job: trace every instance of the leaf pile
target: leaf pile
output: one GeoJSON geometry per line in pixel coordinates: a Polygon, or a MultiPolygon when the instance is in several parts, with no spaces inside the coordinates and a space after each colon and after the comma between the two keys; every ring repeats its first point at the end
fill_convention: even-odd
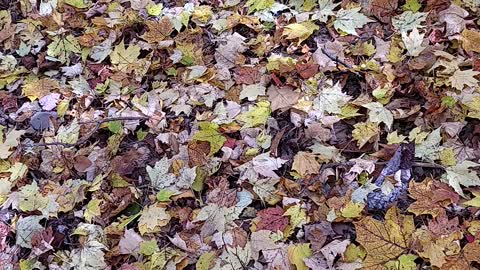
{"type": "Polygon", "coordinates": [[[383,0],[250,0],[178,1],[126,0],[119,1],[61,0],[26,1],[0,0],[0,263],[2,269],[148,270],[153,269],[291,269],[480,269],[480,84],[480,1],[383,0]],[[375,207],[373,197],[388,208],[375,207]],[[409,152],[400,156],[399,148],[409,152]]]}

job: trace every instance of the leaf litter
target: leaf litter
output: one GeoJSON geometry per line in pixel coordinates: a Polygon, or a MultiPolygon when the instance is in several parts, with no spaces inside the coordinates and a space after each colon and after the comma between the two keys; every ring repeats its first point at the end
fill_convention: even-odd
{"type": "Polygon", "coordinates": [[[336,0],[102,1],[75,0],[30,2],[13,0],[0,2],[0,261],[4,269],[120,269],[125,270],[172,269],[480,269],[480,177],[480,86],[478,1],[375,0],[371,1],[336,0]]]}

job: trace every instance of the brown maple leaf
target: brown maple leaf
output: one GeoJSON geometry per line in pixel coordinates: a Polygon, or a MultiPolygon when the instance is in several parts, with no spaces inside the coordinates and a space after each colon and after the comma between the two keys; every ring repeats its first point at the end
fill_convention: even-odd
{"type": "Polygon", "coordinates": [[[257,230],[269,230],[275,232],[279,230],[282,231],[287,227],[289,221],[287,217],[283,215],[284,213],[283,209],[279,207],[275,207],[277,208],[270,208],[264,209],[258,212],[258,216],[260,217],[260,221],[257,225],[257,230]]]}

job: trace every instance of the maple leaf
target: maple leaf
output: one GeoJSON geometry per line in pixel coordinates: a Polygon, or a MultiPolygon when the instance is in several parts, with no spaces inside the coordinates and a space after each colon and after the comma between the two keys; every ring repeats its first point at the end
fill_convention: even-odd
{"type": "Polygon", "coordinates": [[[32,101],[46,96],[52,92],[50,91],[56,90],[60,88],[58,81],[46,78],[43,79],[31,81],[23,85],[22,90],[22,94],[26,96],[32,101]]]}
{"type": "Polygon", "coordinates": [[[245,5],[249,7],[249,13],[255,12],[256,11],[260,11],[269,8],[273,6],[275,2],[275,0],[248,0],[245,5]]]}
{"type": "Polygon", "coordinates": [[[253,168],[256,172],[263,176],[274,178],[279,178],[279,176],[273,171],[279,169],[283,164],[287,162],[287,160],[284,160],[280,158],[275,158],[271,157],[269,152],[261,154],[252,159],[253,168]]]}
{"type": "Polygon", "coordinates": [[[441,128],[438,128],[430,133],[424,141],[420,144],[415,147],[415,157],[428,160],[435,160],[439,158],[439,154],[442,149],[440,145],[442,139],[441,136],[440,132],[441,128]]]}
{"type": "Polygon", "coordinates": [[[415,57],[420,55],[420,54],[426,47],[422,46],[425,34],[420,34],[417,28],[415,28],[407,35],[406,31],[401,33],[402,37],[402,40],[407,50],[407,55],[415,57]]]}
{"type": "Polygon", "coordinates": [[[461,37],[462,45],[463,49],[470,52],[471,51],[475,52],[480,53],[480,48],[478,45],[480,41],[480,31],[477,31],[468,29],[464,29],[462,32],[461,37]]]}
{"type": "Polygon", "coordinates": [[[457,193],[463,197],[466,197],[462,190],[461,185],[467,187],[476,186],[480,186],[480,178],[476,172],[469,168],[480,166],[480,164],[470,161],[466,160],[452,167],[448,167],[445,174],[442,176],[442,180],[450,185],[457,193]]]}
{"type": "Polygon", "coordinates": [[[258,212],[257,215],[260,219],[256,226],[256,230],[269,230],[273,232],[279,231],[283,231],[287,226],[289,221],[287,217],[285,217],[283,209],[279,207],[271,208],[264,209],[258,212]]]}
{"type": "Polygon", "coordinates": [[[211,235],[216,232],[224,233],[227,229],[227,226],[231,226],[231,223],[238,218],[242,209],[235,207],[226,207],[220,206],[216,204],[208,204],[201,209],[194,221],[195,222],[201,221],[205,221],[202,227],[201,232],[202,237],[209,235],[211,235]]]}
{"type": "Polygon", "coordinates": [[[104,251],[106,247],[104,243],[105,239],[104,233],[100,226],[91,224],[80,223],[73,233],[76,235],[80,235],[82,245],[78,248],[74,249],[70,254],[69,260],[70,258],[69,266],[76,270],[84,269],[87,270],[98,270],[105,269],[107,265],[104,258],[104,251]]]}
{"type": "Polygon", "coordinates": [[[310,35],[315,31],[319,29],[317,25],[310,21],[305,21],[307,22],[299,23],[295,23],[287,25],[283,31],[283,35],[286,36],[286,39],[297,39],[298,37],[298,44],[299,44],[303,41],[309,38],[310,35]]]}
{"type": "Polygon", "coordinates": [[[305,152],[301,151],[296,154],[291,168],[300,174],[300,176],[304,177],[310,174],[318,174],[320,170],[321,165],[317,162],[316,157],[316,155],[308,152],[305,152]]]}
{"type": "Polygon", "coordinates": [[[7,159],[13,152],[14,151],[10,151],[12,147],[13,148],[18,146],[20,137],[27,132],[24,130],[16,130],[14,129],[12,130],[6,134],[6,139],[2,142],[3,138],[2,137],[4,136],[0,136],[0,159],[7,159]]]}
{"type": "Polygon", "coordinates": [[[380,267],[384,264],[399,257],[401,255],[408,252],[411,246],[412,239],[412,235],[415,230],[415,228],[412,216],[400,214],[400,210],[396,207],[392,207],[385,213],[385,221],[381,222],[371,217],[366,217],[359,221],[354,223],[357,235],[357,241],[364,247],[367,253],[367,256],[363,262],[365,268],[369,268],[380,267]]]}
{"type": "Polygon", "coordinates": [[[140,37],[150,43],[157,43],[162,41],[170,36],[174,29],[172,24],[169,18],[165,17],[164,17],[159,21],[146,21],[145,23],[148,29],[149,30],[140,37]]]}
{"type": "Polygon", "coordinates": [[[133,254],[138,252],[140,248],[140,245],[143,241],[142,237],[132,229],[127,229],[124,234],[120,240],[119,244],[119,248],[120,254],[133,254]]]}
{"type": "Polygon", "coordinates": [[[376,102],[371,102],[366,104],[362,105],[364,107],[368,109],[369,109],[369,120],[370,122],[379,123],[385,123],[388,128],[390,129],[393,123],[394,118],[392,113],[381,104],[382,103],[376,102]]]}
{"type": "Polygon", "coordinates": [[[112,64],[117,66],[118,70],[124,72],[129,72],[134,69],[138,60],[140,53],[140,47],[136,45],[131,45],[126,48],[123,40],[119,45],[115,46],[115,49],[110,53],[110,57],[112,64]]]}
{"type": "Polygon", "coordinates": [[[276,111],[278,109],[286,109],[296,104],[300,96],[300,93],[294,91],[290,88],[286,87],[280,87],[280,88],[273,85],[271,85],[268,89],[267,93],[269,101],[271,102],[271,107],[272,111],[276,111]]]}
{"type": "Polygon", "coordinates": [[[138,227],[140,234],[151,233],[157,232],[162,228],[160,227],[166,226],[169,222],[171,218],[170,214],[166,210],[166,209],[155,204],[153,204],[143,209],[143,210],[138,222],[138,227]]]}
{"type": "Polygon", "coordinates": [[[210,149],[209,156],[211,156],[219,151],[227,140],[222,134],[217,131],[219,127],[217,124],[206,122],[202,122],[198,124],[201,130],[196,132],[192,138],[195,140],[208,142],[210,146],[210,149]]]}
{"type": "Polygon", "coordinates": [[[374,21],[360,13],[361,6],[356,8],[348,9],[346,10],[342,8],[338,11],[336,15],[336,19],[333,24],[336,30],[340,30],[348,34],[354,35],[358,35],[355,29],[358,28],[362,28],[366,24],[374,21]]]}
{"type": "Polygon", "coordinates": [[[421,23],[422,23],[426,20],[427,14],[428,13],[417,12],[413,12],[409,10],[408,10],[399,15],[392,18],[392,25],[395,29],[396,30],[401,33],[404,32],[406,33],[414,29],[421,28],[422,28],[421,23]]]}
{"type": "Polygon", "coordinates": [[[465,85],[469,87],[476,87],[478,84],[478,80],[473,76],[476,76],[480,74],[480,72],[472,70],[461,70],[457,69],[452,75],[453,76],[449,77],[449,81],[453,87],[461,91],[462,90],[464,89],[465,85]]]}
{"type": "Polygon", "coordinates": [[[81,53],[81,47],[75,37],[71,35],[67,35],[66,37],[54,36],[52,42],[48,46],[47,55],[51,57],[56,58],[63,63],[69,63],[69,58],[72,53],[81,53]]]}
{"type": "Polygon", "coordinates": [[[267,120],[270,115],[271,110],[270,109],[270,103],[267,101],[261,101],[256,104],[256,105],[251,107],[250,110],[246,111],[247,112],[242,113],[236,117],[236,120],[243,122],[244,124],[243,128],[257,127],[258,126],[265,124],[267,120]]]}
{"type": "Polygon", "coordinates": [[[346,94],[341,91],[341,87],[339,83],[334,84],[336,85],[331,86],[327,86],[321,89],[320,93],[315,99],[313,108],[320,111],[322,114],[325,110],[328,113],[336,114],[341,113],[341,107],[347,104],[347,102],[352,98],[346,94]]]}
{"type": "Polygon", "coordinates": [[[440,12],[439,13],[439,21],[446,24],[446,28],[445,35],[450,36],[454,34],[462,32],[465,28],[466,24],[464,18],[470,14],[468,12],[455,4],[451,4],[449,8],[440,12]]]}
{"type": "Polygon", "coordinates": [[[354,129],[355,128],[352,132],[352,136],[356,141],[357,139],[357,145],[360,149],[361,148],[372,138],[377,135],[378,135],[379,129],[378,125],[375,123],[368,122],[364,123],[358,123],[354,125],[354,129]]]}
{"type": "Polygon", "coordinates": [[[291,263],[295,265],[297,270],[306,270],[310,269],[305,265],[304,259],[310,257],[313,253],[310,248],[310,244],[306,243],[304,244],[292,245],[288,247],[288,258],[291,263]]]}
{"type": "Polygon", "coordinates": [[[253,101],[257,99],[260,94],[261,96],[265,95],[266,87],[261,84],[253,84],[251,85],[244,85],[241,92],[240,93],[240,97],[238,98],[242,99],[246,98],[250,101],[253,101]]]}
{"type": "Polygon", "coordinates": [[[428,178],[419,183],[412,181],[409,185],[409,196],[416,200],[409,206],[407,210],[417,215],[431,214],[434,218],[445,213],[445,207],[453,203],[458,203],[459,199],[459,196],[445,184],[428,178]]]}
{"type": "Polygon", "coordinates": [[[319,6],[318,10],[312,17],[313,20],[318,20],[321,22],[325,23],[328,21],[328,17],[331,16],[335,15],[334,11],[333,10],[341,3],[335,3],[334,4],[332,0],[318,0],[319,6]]]}
{"type": "Polygon", "coordinates": [[[32,248],[32,239],[34,234],[43,230],[43,226],[38,223],[44,218],[41,216],[28,216],[26,217],[21,217],[18,221],[16,227],[17,232],[16,235],[16,244],[22,247],[27,248],[32,248]]]}

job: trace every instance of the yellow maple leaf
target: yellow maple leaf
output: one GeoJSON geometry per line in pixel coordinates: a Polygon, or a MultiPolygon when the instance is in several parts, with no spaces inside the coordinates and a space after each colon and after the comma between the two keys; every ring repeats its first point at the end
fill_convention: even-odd
{"type": "Polygon", "coordinates": [[[294,245],[288,247],[288,258],[291,264],[295,265],[297,270],[307,270],[309,269],[304,262],[304,259],[309,257],[313,254],[312,253],[309,242],[304,244],[294,245]]]}
{"type": "Polygon", "coordinates": [[[130,45],[127,49],[122,41],[119,45],[118,44],[110,54],[111,63],[116,66],[119,71],[125,72],[129,72],[135,69],[136,65],[138,61],[138,57],[140,54],[140,50],[141,48],[137,45],[130,45]]]}
{"type": "Polygon", "coordinates": [[[297,39],[298,37],[298,44],[307,39],[308,39],[312,33],[320,28],[314,23],[310,21],[306,21],[306,22],[299,23],[295,23],[287,25],[283,31],[283,35],[286,36],[286,39],[297,39]]]}
{"type": "Polygon", "coordinates": [[[35,100],[43,97],[60,88],[58,81],[46,78],[43,79],[31,81],[23,85],[22,89],[22,93],[23,95],[28,97],[31,101],[35,101],[35,100]]]}
{"type": "Polygon", "coordinates": [[[357,141],[357,145],[360,149],[361,148],[373,137],[379,133],[378,123],[366,122],[368,123],[358,123],[354,125],[354,129],[352,133],[353,138],[357,141]]]}
{"type": "Polygon", "coordinates": [[[100,202],[101,204],[102,200],[97,199],[93,199],[87,204],[86,209],[84,212],[84,218],[89,222],[91,222],[94,217],[97,217],[101,215],[100,206],[100,202]]]}
{"type": "Polygon", "coordinates": [[[381,268],[386,263],[397,258],[401,255],[408,252],[411,246],[412,235],[415,230],[413,219],[413,216],[400,214],[400,210],[395,207],[391,207],[387,212],[385,216],[385,221],[381,222],[371,217],[366,217],[359,221],[354,223],[355,225],[357,236],[357,241],[365,248],[367,255],[362,265],[367,269],[376,267],[381,268]]]}

